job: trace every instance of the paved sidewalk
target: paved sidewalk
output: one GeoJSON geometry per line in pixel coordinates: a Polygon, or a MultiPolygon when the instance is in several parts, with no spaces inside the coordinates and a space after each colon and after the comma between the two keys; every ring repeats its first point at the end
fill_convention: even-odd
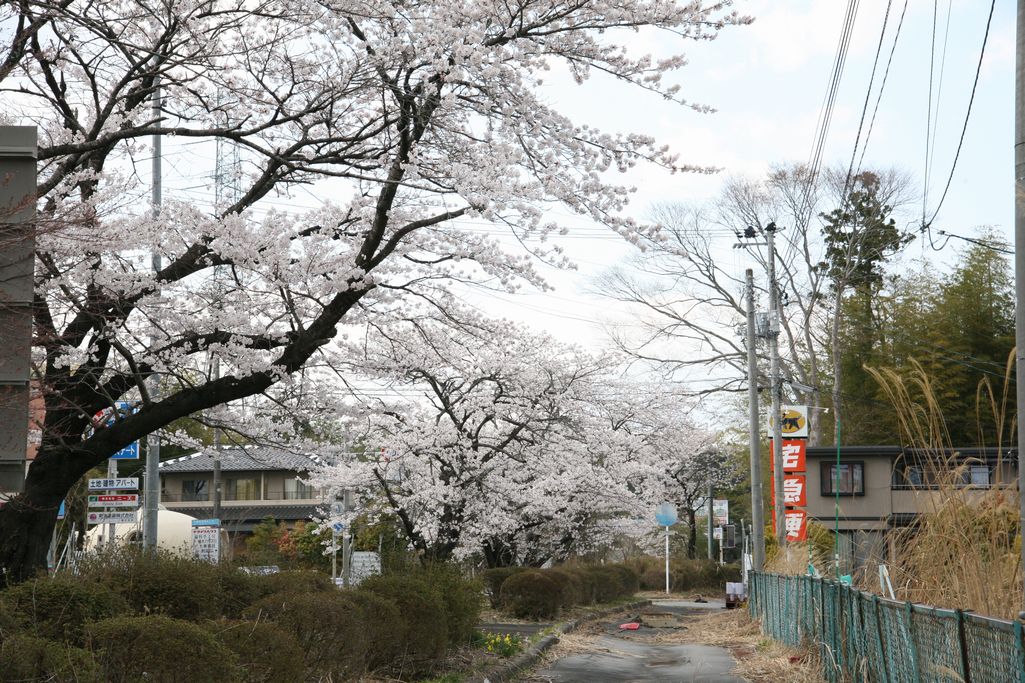
{"type": "Polygon", "coordinates": [[[696,603],[680,600],[656,600],[652,606],[640,611],[641,628],[636,631],[621,631],[618,627],[625,619],[600,621],[601,633],[582,651],[560,657],[525,679],[534,683],[649,683],[744,683],[744,679],[728,673],[736,665],[733,656],[723,648],[694,644],[671,644],[656,642],[654,637],[676,626],[686,625],[687,615],[700,610],[723,609],[723,602],[696,603]],[[646,615],[649,622],[658,626],[644,625],[646,615]]]}

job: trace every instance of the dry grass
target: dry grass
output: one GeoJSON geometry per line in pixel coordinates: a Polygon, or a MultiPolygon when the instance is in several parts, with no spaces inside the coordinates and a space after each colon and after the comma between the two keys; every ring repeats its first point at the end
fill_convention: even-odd
{"type": "MultiPolygon", "coordinates": [[[[994,482],[994,488],[980,489],[963,486],[970,463],[955,460],[943,416],[929,377],[917,364],[907,377],[893,371],[869,369],[896,410],[905,443],[923,450],[925,471],[933,478],[931,489],[916,492],[927,508],[917,525],[896,531],[893,547],[901,549],[890,569],[898,598],[942,607],[968,609],[990,616],[1015,619],[1023,597],[1018,498],[1013,481],[994,482]]],[[[994,416],[998,454],[1005,439],[1010,442],[1014,434],[1014,421],[1007,419],[1012,367],[1010,359],[1002,391],[995,392],[987,380],[980,384],[976,402],[994,416]]],[[[1004,471],[1002,458],[998,456],[996,472],[1004,471]]]]}
{"type": "Polygon", "coordinates": [[[808,650],[799,650],[780,644],[761,634],[758,625],[745,610],[734,610],[712,611],[704,614],[689,616],[685,620],[686,628],[667,632],[656,636],[656,642],[699,643],[728,649],[737,661],[734,673],[754,683],[823,683],[820,664],[816,654],[808,650]]]}

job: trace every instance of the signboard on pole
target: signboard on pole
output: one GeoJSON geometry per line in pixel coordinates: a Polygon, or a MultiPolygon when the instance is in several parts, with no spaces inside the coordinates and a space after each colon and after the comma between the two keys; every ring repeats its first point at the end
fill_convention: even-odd
{"type": "Polygon", "coordinates": [[[136,523],[136,513],[131,511],[89,511],[87,514],[87,522],[90,524],[132,524],[136,523]]]}
{"type": "Polygon", "coordinates": [[[729,515],[728,511],[729,505],[729,501],[724,499],[714,499],[712,508],[713,516],[713,522],[715,526],[726,526],[729,522],[729,515]]]}
{"type": "Polygon", "coordinates": [[[197,559],[215,564],[219,563],[220,551],[220,519],[206,519],[204,520],[195,520],[191,521],[192,533],[192,548],[193,554],[197,559]]]}
{"type": "MultiPolygon", "coordinates": [[[[92,419],[93,428],[112,426],[120,418],[138,412],[138,405],[128,401],[117,401],[113,409],[109,407],[97,412],[92,419]]],[[[139,459],[139,442],[135,441],[111,456],[109,458],[115,460],[128,459],[139,459]]]]}
{"type": "MultiPolygon", "coordinates": [[[[808,406],[804,405],[785,405],[781,407],[781,433],[784,438],[807,438],[809,433],[808,426],[808,406]]],[[[773,419],[770,412],[768,420],[767,431],[770,436],[773,432],[773,419]]]]}
{"type": "Polygon", "coordinates": [[[138,489],[139,485],[139,478],[115,478],[89,479],[88,486],[89,491],[117,490],[134,489],[138,489]]]}
{"type": "Polygon", "coordinates": [[[92,494],[88,496],[88,503],[89,507],[139,507],[139,494],[92,494]]]}
{"type": "Polygon", "coordinates": [[[656,520],[658,525],[667,527],[675,524],[678,520],[678,515],[676,507],[671,503],[665,502],[660,504],[656,512],[656,520]]]}
{"type": "Polygon", "coordinates": [[[805,541],[807,537],[807,515],[804,510],[796,509],[790,509],[785,512],[785,530],[787,542],[798,542],[805,541]]]}
{"type": "MultiPolygon", "coordinates": [[[[782,456],[784,473],[797,473],[806,471],[806,451],[807,439],[783,439],[782,456]]],[[[769,458],[770,471],[774,470],[774,458],[769,458]]],[[[772,441],[770,438],[770,445],[772,441]]]]}
{"type": "Polygon", "coordinates": [[[803,475],[785,474],[783,482],[784,503],[788,506],[807,507],[807,502],[806,477],[803,475]]]}

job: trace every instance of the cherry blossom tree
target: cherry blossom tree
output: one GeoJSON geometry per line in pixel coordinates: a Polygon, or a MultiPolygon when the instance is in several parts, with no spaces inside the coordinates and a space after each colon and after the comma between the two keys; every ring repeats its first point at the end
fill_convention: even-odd
{"type": "Polygon", "coordinates": [[[559,228],[545,220],[545,209],[558,205],[634,240],[644,233],[623,211],[630,193],[610,176],[642,162],[671,171],[694,171],[648,135],[607,133],[566,117],[538,95],[542,77],[550,68],[569,72],[580,84],[596,73],[694,108],[663,78],[684,64],[683,43],[713,39],[724,26],[745,22],[724,2],[637,0],[567,3],[551,0],[521,2],[289,0],[111,0],[100,3],[22,1],[0,6],[0,82],[6,123],[34,123],[40,128],[36,296],[34,312],[35,376],[47,404],[41,444],[22,492],[0,509],[0,564],[13,581],[42,568],[58,505],[81,475],[130,442],[202,410],[283,390],[334,341],[339,325],[365,322],[413,301],[437,301],[447,281],[471,281],[509,290],[523,283],[541,284],[530,266],[533,256],[559,263],[559,252],[541,238],[559,228]],[[154,134],[180,141],[223,139],[237,145],[244,160],[237,200],[214,211],[168,195],[159,214],[149,209],[147,179],[138,169],[154,134]],[[331,190],[331,201],[308,213],[261,211],[261,201],[316,183],[331,190]],[[657,59],[629,47],[640,31],[669,34],[677,52],[657,59]],[[527,248],[512,254],[497,240],[462,228],[464,220],[491,221],[527,248]],[[126,397],[139,403],[139,411],[90,431],[92,416],[126,397]],[[208,370],[216,357],[221,376],[208,370]],[[149,254],[159,257],[154,275],[149,254]]]}
{"type": "MultiPolygon", "coordinates": [[[[666,456],[688,439],[675,439],[665,429],[686,422],[654,408],[668,408],[669,397],[644,384],[620,379],[615,359],[590,356],[544,336],[528,333],[504,323],[479,320],[471,328],[417,320],[376,328],[356,352],[346,354],[356,371],[368,372],[367,380],[388,385],[396,394],[361,404],[364,412],[357,440],[383,447],[384,457],[349,454],[315,476],[315,484],[336,490],[350,489],[358,493],[362,508],[397,518],[411,547],[424,558],[481,557],[490,565],[539,564],[610,544],[624,520],[646,514],[670,487],[680,455],[666,456]]],[[[685,432],[693,440],[696,430],[685,432]]]]}

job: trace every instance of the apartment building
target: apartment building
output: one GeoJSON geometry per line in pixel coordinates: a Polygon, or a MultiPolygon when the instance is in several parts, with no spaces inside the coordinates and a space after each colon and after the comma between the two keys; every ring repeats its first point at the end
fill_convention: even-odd
{"type": "Polygon", "coordinates": [[[912,525],[920,514],[936,509],[941,502],[941,483],[951,482],[958,487],[980,491],[996,487],[1016,488],[1017,479],[1017,449],[959,448],[943,452],[894,446],[843,446],[838,453],[836,447],[808,447],[807,452],[807,510],[809,518],[832,530],[836,524],[840,534],[841,558],[846,568],[853,570],[870,560],[893,557],[891,530],[912,525]]]}

